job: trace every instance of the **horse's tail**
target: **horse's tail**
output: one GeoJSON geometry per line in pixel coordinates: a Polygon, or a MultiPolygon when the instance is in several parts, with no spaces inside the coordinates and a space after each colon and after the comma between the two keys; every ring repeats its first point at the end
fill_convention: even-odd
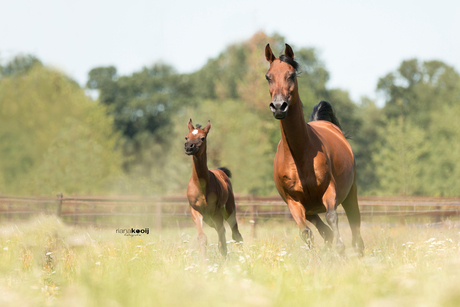
{"type": "Polygon", "coordinates": [[[340,123],[335,114],[331,104],[329,102],[325,101],[321,101],[315,106],[314,106],[309,122],[313,121],[322,120],[328,121],[336,125],[341,131],[342,129],[340,123]]]}
{"type": "Polygon", "coordinates": [[[218,169],[222,171],[230,178],[232,177],[232,173],[231,172],[228,168],[224,167],[219,167],[218,169]]]}

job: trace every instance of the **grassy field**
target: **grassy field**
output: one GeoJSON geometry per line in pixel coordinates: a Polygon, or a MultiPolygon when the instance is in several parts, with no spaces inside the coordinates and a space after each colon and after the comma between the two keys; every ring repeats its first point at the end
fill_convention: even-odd
{"type": "MultiPolygon", "coordinates": [[[[323,243],[316,232],[316,246],[308,250],[299,238],[294,222],[267,223],[258,227],[258,239],[251,238],[249,225],[242,225],[242,233],[245,239],[244,245],[229,244],[230,255],[225,261],[217,251],[217,234],[206,226],[209,246],[209,261],[205,264],[200,257],[194,228],[164,230],[160,232],[151,231],[148,235],[133,237],[116,234],[116,227],[109,229],[79,228],[65,225],[53,217],[37,217],[25,223],[5,224],[0,227],[0,306],[257,306],[460,306],[460,229],[455,227],[412,227],[364,224],[362,231],[366,246],[364,258],[356,258],[351,249],[346,250],[347,257],[340,257],[323,247],[323,243]]],[[[340,227],[345,244],[350,247],[350,236],[348,227],[344,222],[340,227]]]]}

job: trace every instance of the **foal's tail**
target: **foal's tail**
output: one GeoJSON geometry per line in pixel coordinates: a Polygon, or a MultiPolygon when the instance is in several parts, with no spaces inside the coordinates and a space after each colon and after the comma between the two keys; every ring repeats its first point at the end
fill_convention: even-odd
{"type": "Polygon", "coordinates": [[[224,167],[219,167],[218,169],[224,172],[228,177],[229,178],[233,177],[232,176],[232,173],[231,172],[228,168],[224,167]]]}
{"type": "Polygon", "coordinates": [[[313,121],[322,120],[328,121],[336,125],[341,131],[342,129],[340,123],[335,114],[331,104],[329,102],[325,101],[320,101],[313,109],[309,122],[313,121]]]}

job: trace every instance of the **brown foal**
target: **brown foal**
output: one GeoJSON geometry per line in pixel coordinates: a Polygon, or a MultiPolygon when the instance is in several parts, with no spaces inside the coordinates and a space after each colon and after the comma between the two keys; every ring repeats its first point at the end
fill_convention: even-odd
{"type": "Polygon", "coordinates": [[[297,74],[298,63],[294,59],[294,54],[290,46],[286,44],[285,53],[278,58],[274,56],[268,43],[265,50],[265,55],[270,67],[266,75],[268,81],[271,98],[270,108],[275,118],[280,120],[280,125],[282,138],[279,143],[274,163],[274,178],[276,187],[288,207],[300,230],[303,239],[309,246],[313,238],[312,232],[307,225],[307,220],[316,226],[326,243],[331,243],[340,254],[345,248],[339,234],[337,208],[341,203],[346,213],[352,233],[352,245],[358,253],[363,254],[364,245],[360,233],[360,214],[357,197],[356,174],[354,156],[350,146],[340,129],[340,125],[329,103],[322,101],[315,107],[309,123],[305,123],[303,110],[298,91],[297,74]],[[332,230],[322,221],[318,214],[326,211],[326,219],[332,230]]]}
{"type": "Polygon", "coordinates": [[[238,242],[244,241],[238,229],[234,196],[230,180],[231,172],[226,168],[221,168],[208,170],[207,164],[206,143],[207,135],[211,127],[210,121],[202,130],[200,125],[193,126],[191,118],[188,125],[189,131],[185,138],[185,154],[193,156],[193,169],[187,190],[187,196],[189,201],[192,218],[198,232],[198,239],[202,253],[205,259],[207,258],[206,248],[207,242],[207,238],[203,231],[203,222],[216,229],[219,237],[219,247],[223,256],[227,256],[227,251],[224,222],[225,219],[232,229],[232,239],[238,242]]]}

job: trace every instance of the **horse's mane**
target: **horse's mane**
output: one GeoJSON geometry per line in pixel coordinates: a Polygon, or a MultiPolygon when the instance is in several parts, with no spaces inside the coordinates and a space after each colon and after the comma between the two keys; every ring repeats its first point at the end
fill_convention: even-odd
{"type": "Polygon", "coordinates": [[[279,60],[286,63],[290,65],[297,71],[298,71],[299,67],[299,63],[292,58],[289,57],[283,54],[279,57],[279,60]]]}
{"type": "Polygon", "coordinates": [[[311,116],[309,121],[311,122],[312,121],[323,120],[331,122],[337,126],[341,131],[342,129],[340,124],[335,114],[331,104],[329,102],[325,101],[319,101],[321,102],[314,106],[311,116]]]}

